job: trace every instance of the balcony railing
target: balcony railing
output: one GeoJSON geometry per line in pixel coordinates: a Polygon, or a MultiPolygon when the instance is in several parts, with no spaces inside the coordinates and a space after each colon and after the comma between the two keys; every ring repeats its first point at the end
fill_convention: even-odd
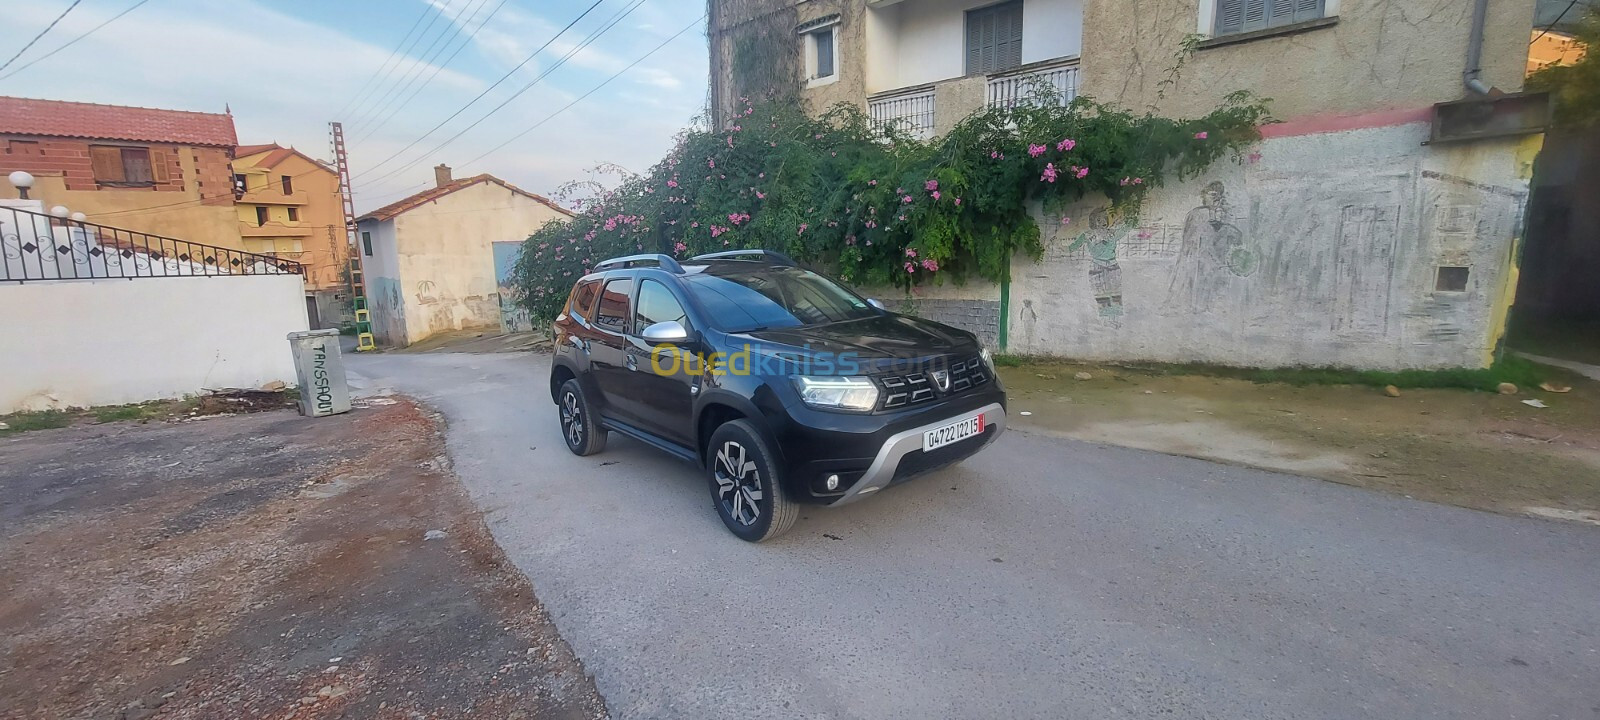
{"type": "Polygon", "coordinates": [[[927,139],[932,136],[935,125],[935,90],[929,86],[908,91],[900,91],[869,98],[868,103],[869,118],[875,128],[894,128],[919,139],[927,139]]]}
{"type": "Polygon", "coordinates": [[[18,208],[0,207],[0,281],[56,280],[284,274],[304,275],[302,264],[275,257],[55,217],[18,208]]]}
{"type": "Polygon", "coordinates": [[[1074,59],[1034,64],[988,77],[986,95],[988,107],[1015,107],[1035,104],[1047,97],[1057,104],[1066,105],[1077,96],[1078,80],[1078,61],[1074,59]]]}

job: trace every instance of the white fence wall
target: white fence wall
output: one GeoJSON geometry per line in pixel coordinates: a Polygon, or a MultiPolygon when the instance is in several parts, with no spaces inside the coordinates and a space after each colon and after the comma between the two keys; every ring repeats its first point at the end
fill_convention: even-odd
{"type": "Polygon", "coordinates": [[[286,334],[308,329],[302,277],[295,275],[239,276],[47,281],[0,285],[0,412],[132,403],[195,394],[206,388],[257,387],[275,380],[294,385],[295,374],[286,334]]]}

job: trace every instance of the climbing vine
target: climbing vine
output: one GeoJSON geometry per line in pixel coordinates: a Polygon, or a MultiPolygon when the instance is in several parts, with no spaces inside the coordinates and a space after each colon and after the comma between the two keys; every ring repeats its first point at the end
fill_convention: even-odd
{"type": "Polygon", "coordinates": [[[1171,177],[1189,178],[1227,155],[1239,160],[1243,148],[1259,139],[1258,126],[1270,120],[1263,100],[1237,92],[1204,118],[1176,119],[1134,113],[1081,98],[1063,105],[1041,91],[1030,104],[977,111],[941,137],[921,142],[891,128],[875,128],[860,108],[841,104],[813,118],[794,102],[740,99],[724,129],[684,132],[666,159],[595,200],[573,219],[547,224],[528,239],[515,270],[515,279],[536,318],[558,314],[575,279],[606,257],[650,251],[682,257],[714,251],[760,247],[782,251],[855,284],[903,286],[977,278],[1005,281],[1014,254],[1042,255],[1041,233],[1029,207],[1061,208],[1086,195],[1105,195],[1119,213],[1135,213],[1142,197],[1171,177]]]}

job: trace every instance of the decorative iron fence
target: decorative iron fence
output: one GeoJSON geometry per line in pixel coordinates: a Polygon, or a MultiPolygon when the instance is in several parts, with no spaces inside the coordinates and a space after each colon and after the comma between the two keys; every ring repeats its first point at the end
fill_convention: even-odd
{"type": "Polygon", "coordinates": [[[50,280],[290,274],[304,275],[302,264],[274,256],[247,252],[57,217],[15,207],[0,207],[0,282],[50,280]]]}
{"type": "Polygon", "coordinates": [[[992,107],[1013,107],[1036,104],[1042,96],[1052,96],[1055,102],[1063,106],[1071,102],[1077,95],[1078,79],[1078,63],[1075,59],[1043,66],[1033,66],[1010,72],[989,77],[986,84],[987,106],[992,107]]]}
{"type": "Polygon", "coordinates": [[[899,91],[889,95],[869,98],[868,103],[869,118],[875,128],[894,127],[919,139],[927,139],[932,136],[935,125],[935,92],[933,88],[920,88],[909,92],[899,91]]]}

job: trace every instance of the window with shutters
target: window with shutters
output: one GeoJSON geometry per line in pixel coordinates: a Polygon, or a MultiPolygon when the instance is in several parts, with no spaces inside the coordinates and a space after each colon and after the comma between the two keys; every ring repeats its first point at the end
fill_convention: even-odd
{"type": "Polygon", "coordinates": [[[255,210],[257,226],[264,226],[268,221],[269,217],[268,208],[264,206],[256,206],[255,210]]]}
{"type": "Polygon", "coordinates": [[[1263,30],[1323,18],[1326,10],[1326,0],[1215,0],[1216,12],[1212,35],[1218,36],[1263,30]]]}
{"type": "Polygon", "coordinates": [[[96,183],[101,186],[114,187],[139,187],[150,186],[167,180],[166,158],[164,153],[140,147],[104,146],[90,146],[91,163],[96,183]]]}
{"type": "Polygon", "coordinates": [[[831,83],[837,81],[838,61],[838,24],[837,15],[816,22],[804,24],[801,28],[801,37],[803,44],[805,79],[807,86],[812,87],[831,83]]]}
{"type": "Polygon", "coordinates": [[[968,75],[993,73],[1020,66],[1022,53],[1023,0],[1010,0],[999,4],[973,10],[966,12],[965,68],[968,75]]]}

